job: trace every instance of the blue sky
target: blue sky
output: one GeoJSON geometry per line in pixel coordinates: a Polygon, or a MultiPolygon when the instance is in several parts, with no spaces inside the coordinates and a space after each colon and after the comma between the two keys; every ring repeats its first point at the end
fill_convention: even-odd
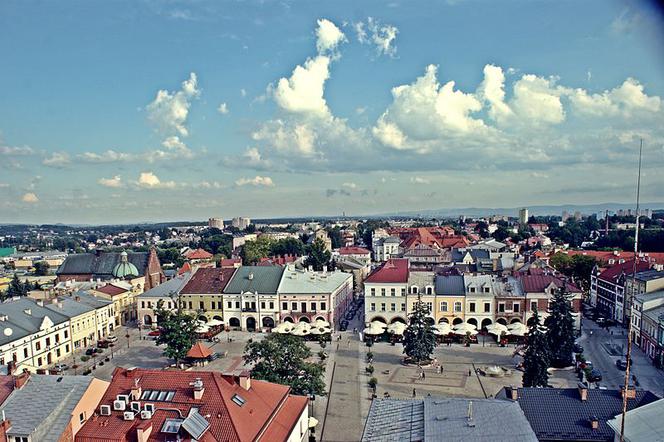
{"type": "Polygon", "coordinates": [[[185,2],[2,2],[0,10],[0,222],[113,222],[200,219],[208,217],[364,214],[446,207],[499,207],[535,204],[622,202],[633,200],[635,154],[640,136],[645,142],[644,200],[663,200],[664,177],[656,173],[664,164],[664,58],[662,14],[649,3],[618,1],[456,1],[332,2],[289,1],[185,2]]]}

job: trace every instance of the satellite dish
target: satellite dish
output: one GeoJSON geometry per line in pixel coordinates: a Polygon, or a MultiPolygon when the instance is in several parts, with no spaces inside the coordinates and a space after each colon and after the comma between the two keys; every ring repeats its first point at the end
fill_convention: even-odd
{"type": "Polygon", "coordinates": [[[5,336],[11,336],[13,334],[13,330],[9,327],[5,327],[7,328],[4,328],[3,332],[5,336]]]}

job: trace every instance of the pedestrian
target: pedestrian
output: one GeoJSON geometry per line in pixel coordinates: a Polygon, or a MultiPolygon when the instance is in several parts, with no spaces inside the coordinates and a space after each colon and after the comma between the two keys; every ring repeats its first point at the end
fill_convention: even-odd
{"type": "Polygon", "coordinates": [[[413,388],[412,393],[412,397],[415,398],[416,396],[416,390],[417,389],[413,388]]]}
{"type": "Polygon", "coordinates": [[[468,371],[468,376],[470,377],[472,374],[472,372],[470,368],[468,371]]]}
{"type": "Polygon", "coordinates": [[[422,379],[425,380],[425,373],[426,372],[422,371],[422,379]]]}

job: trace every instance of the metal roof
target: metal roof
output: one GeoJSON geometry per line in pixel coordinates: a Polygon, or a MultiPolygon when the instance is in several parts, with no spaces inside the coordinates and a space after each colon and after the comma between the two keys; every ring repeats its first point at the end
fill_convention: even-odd
{"type": "Polygon", "coordinates": [[[435,291],[437,295],[446,295],[461,296],[465,294],[464,277],[460,275],[438,275],[435,279],[435,291]]]}
{"type": "Polygon", "coordinates": [[[39,305],[34,300],[26,298],[20,298],[4,302],[0,304],[0,316],[7,316],[6,320],[0,321],[0,327],[3,331],[0,334],[0,346],[5,344],[35,333],[39,331],[46,317],[55,325],[68,321],[68,317],[60,313],[39,305]]]}
{"type": "Polygon", "coordinates": [[[31,375],[26,384],[20,389],[14,390],[0,409],[11,423],[11,427],[7,435],[31,435],[33,441],[48,442],[57,442],[60,438],[72,419],[72,413],[94,378],[86,376],[69,376],[31,375]]]}
{"type": "Polygon", "coordinates": [[[278,288],[279,293],[290,294],[325,294],[332,293],[345,283],[352,279],[352,274],[338,271],[330,272],[318,272],[287,268],[284,273],[278,288]]]}
{"type": "MultiPolygon", "coordinates": [[[[624,440],[627,442],[652,441],[664,441],[664,420],[661,418],[664,413],[664,398],[656,401],[633,410],[627,412],[625,416],[625,429],[624,440]]],[[[620,414],[607,422],[607,423],[618,435],[621,430],[621,423],[622,415],[620,414]]]]}
{"type": "Polygon", "coordinates": [[[278,266],[244,266],[237,269],[233,277],[224,289],[223,293],[234,294],[239,294],[245,292],[257,292],[260,294],[276,294],[285,268],[278,266]]]}
{"type": "Polygon", "coordinates": [[[190,272],[186,272],[162,283],[151,289],[138,295],[139,298],[164,298],[168,297],[172,294],[178,294],[180,291],[187,283],[191,277],[192,273],[190,272]]]}

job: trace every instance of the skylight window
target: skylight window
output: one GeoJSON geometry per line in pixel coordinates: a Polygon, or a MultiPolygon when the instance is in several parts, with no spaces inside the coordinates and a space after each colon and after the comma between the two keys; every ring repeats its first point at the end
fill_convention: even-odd
{"type": "Polygon", "coordinates": [[[161,433],[177,434],[179,431],[184,421],[183,419],[166,419],[161,429],[161,433]]]}
{"type": "Polygon", "coordinates": [[[231,399],[234,403],[241,407],[245,404],[246,400],[236,394],[234,394],[231,399]]]}
{"type": "Polygon", "coordinates": [[[141,400],[168,402],[172,401],[176,391],[160,390],[144,390],[141,395],[141,400]]]}

